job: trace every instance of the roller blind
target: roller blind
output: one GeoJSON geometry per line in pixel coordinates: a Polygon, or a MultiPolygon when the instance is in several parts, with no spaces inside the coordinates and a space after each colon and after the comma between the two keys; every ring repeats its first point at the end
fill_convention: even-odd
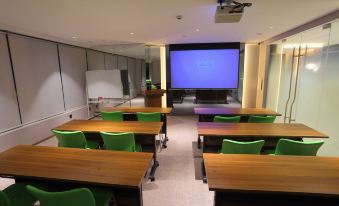
{"type": "Polygon", "coordinates": [[[62,79],[66,110],[87,105],[86,96],[86,84],[85,73],[87,69],[86,56],[86,50],[82,48],[64,45],[60,43],[59,48],[60,65],[61,69],[62,79]]]}
{"type": "Polygon", "coordinates": [[[9,36],[9,40],[12,56],[14,74],[15,76],[19,102],[22,119],[23,123],[28,123],[55,115],[64,112],[64,105],[58,57],[57,48],[57,44],[52,42],[17,35],[11,34],[9,36]]]}
{"type": "Polygon", "coordinates": [[[87,50],[88,69],[89,70],[104,70],[105,68],[105,60],[104,53],[102,52],[95,51],[91,50],[87,50]]]}
{"type": "Polygon", "coordinates": [[[15,90],[14,82],[13,77],[8,50],[7,44],[6,37],[4,33],[0,33],[0,106],[0,132],[20,125],[21,124],[18,105],[15,90]]]}

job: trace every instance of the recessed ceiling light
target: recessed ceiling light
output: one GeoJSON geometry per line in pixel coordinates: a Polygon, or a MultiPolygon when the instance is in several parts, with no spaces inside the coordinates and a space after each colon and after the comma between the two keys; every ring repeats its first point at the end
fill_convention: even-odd
{"type": "Polygon", "coordinates": [[[201,29],[196,29],[196,32],[199,32],[200,30],[201,29]]]}
{"type": "Polygon", "coordinates": [[[76,39],[78,37],[76,36],[72,36],[72,39],[76,39]]]}
{"type": "Polygon", "coordinates": [[[273,26],[270,26],[269,29],[273,29],[273,26]]]}
{"type": "Polygon", "coordinates": [[[132,33],[131,31],[130,35],[134,35],[133,31],[132,33]]]}

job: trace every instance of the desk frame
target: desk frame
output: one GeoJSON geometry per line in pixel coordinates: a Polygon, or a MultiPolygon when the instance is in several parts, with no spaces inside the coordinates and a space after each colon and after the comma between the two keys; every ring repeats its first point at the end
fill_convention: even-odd
{"type": "Polygon", "coordinates": [[[207,174],[211,179],[208,190],[215,191],[214,202],[214,206],[245,206],[249,205],[260,206],[269,206],[273,205],[282,206],[297,206],[301,205],[322,206],[334,206],[339,204],[339,188],[336,182],[327,180],[322,177],[323,172],[330,176],[329,178],[339,180],[338,172],[339,168],[335,163],[339,162],[339,158],[335,157],[313,157],[291,156],[244,155],[232,155],[204,154],[204,158],[207,164],[207,174]],[[306,177],[299,179],[301,182],[294,183],[303,172],[307,173],[306,177]],[[270,172],[278,171],[278,176],[274,177],[270,176],[270,172]],[[255,168],[261,170],[257,172],[251,171],[255,168]],[[227,168],[234,168],[237,173],[227,168]],[[293,174],[294,168],[296,171],[295,177],[293,174]],[[281,170],[282,165],[287,168],[281,170]],[[260,179],[264,182],[260,184],[260,179]],[[324,168],[317,169],[319,166],[324,168]],[[313,164],[317,166],[310,166],[313,164]],[[227,180],[228,175],[230,179],[227,180]],[[280,181],[283,179],[287,181],[280,181]],[[287,171],[292,170],[292,172],[287,171]]]}
{"type": "MultiPolygon", "coordinates": [[[[132,122],[133,121],[119,122],[114,122],[102,120],[73,120],[69,122],[68,122],[53,129],[54,130],[68,131],[72,131],[79,130],[84,132],[86,136],[86,138],[93,139],[97,139],[101,141],[102,139],[99,133],[100,131],[109,132],[122,132],[122,131],[106,129],[101,130],[97,129],[91,129],[83,128],[86,126],[80,125],[82,126],[75,125],[74,127],[73,125],[69,126],[71,124],[76,121],[81,122],[84,124],[87,124],[95,121],[98,122],[105,122],[111,124],[128,124],[132,122]]],[[[159,165],[159,163],[157,160],[156,134],[139,133],[134,131],[130,131],[135,133],[135,137],[136,141],[140,140],[144,140],[150,139],[151,141],[152,142],[146,141],[152,145],[151,149],[144,152],[149,152],[153,153],[153,164],[149,175],[149,179],[152,181],[156,180],[155,179],[155,174],[156,170],[159,165]]],[[[140,124],[150,124],[150,122],[135,122],[133,123],[140,124]]],[[[162,125],[159,131],[159,133],[162,127],[162,125]]],[[[162,121],[161,124],[163,125],[162,121]]]]}
{"type": "Polygon", "coordinates": [[[115,197],[110,203],[110,205],[127,206],[143,206],[142,193],[142,182],[152,158],[152,154],[142,153],[135,153],[116,151],[90,150],[82,149],[24,145],[19,145],[0,154],[0,177],[14,178],[16,182],[33,182],[46,184],[52,188],[57,188],[60,190],[68,190],[75,187],[102,187],[112,191],[115,197]],[[116,168],[109,166],[116,163],[122,168],[116,168]],[[139,164],[131,165],[127,161],[135,161],[139,164]],[[74,175],[74,171],[79,171],[78,175],[74,175]],[[85,173],[81,171],[88,169],[85,173]],[[120,174],[120,170],[125,171],[120,174]],[[134,171],[129,173],[130,169],[134,171]],[[81,164],[86,162],[88,164],[81,164]]]}
{"type": "Polygon", "coordinates": [[[167,133],[167,114],[171,113],[172,109],[173,108],[169,108],[149,107],[106,107],[102,110],[105,111],[120,111],[123,113],[123,117],[124,121],[137,121],[137,118],[136,113],[139,112],[157,112],[161,113],[161,121],[164,123],[162,128],[161,132],[165,134],[165,140],[163,143],[163,148],[167,148],[167,141],[169,141],[169,139],[167,133]]]}

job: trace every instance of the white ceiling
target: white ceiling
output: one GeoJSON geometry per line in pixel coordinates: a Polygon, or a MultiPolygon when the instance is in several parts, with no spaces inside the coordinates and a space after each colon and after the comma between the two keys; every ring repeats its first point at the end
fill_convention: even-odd
{"type": "Polygon", "coordinates": [[[253,3],[252,7],[246,8],[240,23],[218,24],[213,23],[217,0],[140,0],[136,1],[116,0],[0,0],[0,29],[6,29],[12,31],[91,48],[96,48],[106,51],[140,58],[144,57],[144,44],[161,45],[173,43],[231,42],[259,42],[329,13],[339,9],[339,0],[238,0],[242,2],[249,2],[253,3]],[[174,17],[179,14],[184,18],[180,22],[174,17]],[[73,40],[73,36],[78,37],[73,40]]]}

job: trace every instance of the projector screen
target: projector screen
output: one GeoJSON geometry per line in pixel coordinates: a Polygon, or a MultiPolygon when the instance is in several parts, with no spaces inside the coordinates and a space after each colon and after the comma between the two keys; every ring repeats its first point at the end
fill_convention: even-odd
{"type": "Polygon", "coordinates": [[[175,50],[170,51],[171,77],[171,87],[174,89],[234,89],[238,87],[238,78],[239,56],[239,49],[202,49],[200,50],[196,49],[194,50],[175,50]]]}

